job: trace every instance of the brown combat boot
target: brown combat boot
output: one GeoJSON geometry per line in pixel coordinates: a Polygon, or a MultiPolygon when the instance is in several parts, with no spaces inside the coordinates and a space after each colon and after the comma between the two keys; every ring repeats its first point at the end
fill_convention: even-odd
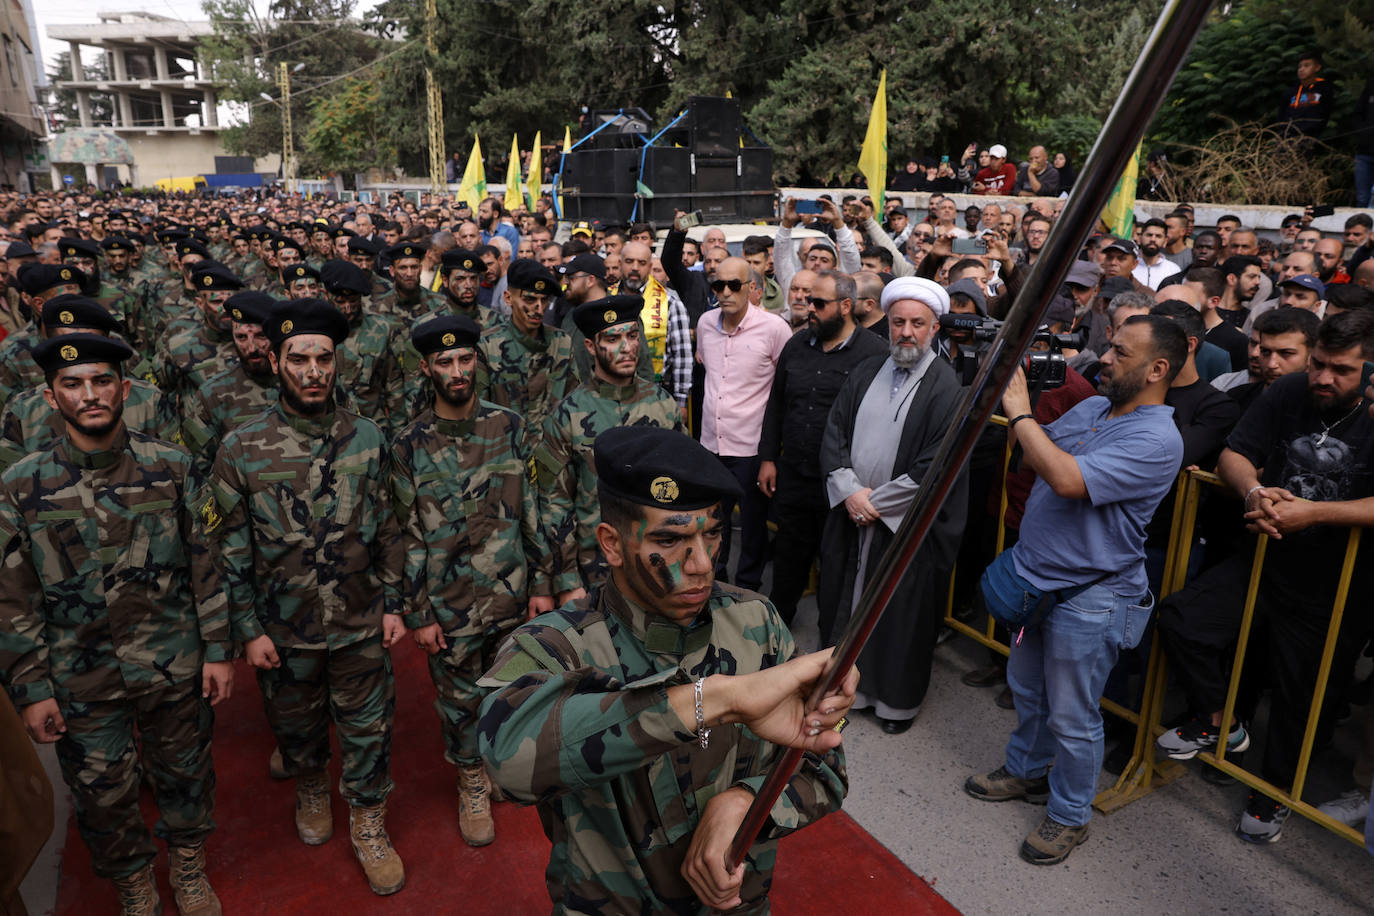
{"type": "Polygon", "coordinates": [[[489,787],[484,765],[478,764],[460,767],[459,790],[459,823],[461,835],[470,846],[478,847],[487,845],[494,841],[494,824],[490,808],[489,787]]]}
{"type": "Polygon", "coordinates": [[[161,916],[161,906],[154,879],[152,863],[132,875],[114,880],[121,908],[121,916],[161,916]]]}
{"type": "Polygon", "coordinates": [[[205,847],[203,842],[192,846],[169,846],[170,883],[174,892],[174,899],[181,916],[221,916],[222,910],[220,902],[205,874],[205,847]]]}
{"type": "Polygon", "coordinates": [[[321,772],[300,777],[297,781],[295,820],[298,835],[303,843],[312,846],[322,845],[332,837],[333,823],[330,792],[326,773],[321,772]]]}
{"type": "Polygon", "coordinates": [[[275,780],[284,780],[289,778],[289,774],[285,770],[283,758],[279,745],[273,749],[269,759],[269,776],[275,780]]]}
{"type": "Polygon", "coordinates": [[[362,866],[372,891],[383,896],[395,893],[405,886],[405,878],[403,864],[391,843],[385,829],[385,804],[368,807],[350,807],[350,826],[352,843],[355,855],[362,866]]]}

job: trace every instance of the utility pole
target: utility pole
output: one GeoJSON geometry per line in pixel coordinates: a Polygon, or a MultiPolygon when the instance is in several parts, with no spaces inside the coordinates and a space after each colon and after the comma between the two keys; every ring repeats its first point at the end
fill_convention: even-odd
{"type": "Polygon", "coordinates": [[[291,71],[287,63],[283,61],[278,65],[278,77],[281,96],[281,110],[283,139],[282,166],[283,181],[288,195],[296,191],[296,164],[293,137],[290,86],[290,77],[291,71]]]}
{"type": "Polygon", "coordinates": [[[445,153],[443,133],[442,96],[434,76],[432,63],[437,53],[435,34],[437,19],[437,9],[436,0],[426,0],[426,42],[427,56],[425,72],[427,95],[430,176],[432,194],[442,194],[446,191],[445,172],[445,153]]]}

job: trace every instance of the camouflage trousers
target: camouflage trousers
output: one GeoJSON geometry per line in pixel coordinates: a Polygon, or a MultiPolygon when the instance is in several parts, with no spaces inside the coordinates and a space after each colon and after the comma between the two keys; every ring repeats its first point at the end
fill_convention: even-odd
{"type": "Polygon", "coordinates": [[[212,833],[215,783],[211,752],[213,714],[208,702],[202,698],[198,678],[130,699],[105,702],[68,701],[61,705],[68,730],[55,747],[63,778],[71,791],[79,831],[91,854],[94,872],[102,878],[122,878],[143,869],[155,856],[154,834],[174,846],[195,845],[212,833]],[[147,768],[160,816],[151,834],[139,808],[141,770],[137,742],[142,744],[142,766],[147,768]]]}
{"type": "Polygon", "coordinates": [[[337,731],[342,757],[342,794],[350,805],[367,807],[382,803],[394,787],[389,772],[390,747],[395,713],[395,689],[391,659],[379,635],[338,649],[301,649],[276,647],[282,664],[276,669],[256,671],[267,717],[278,743],[286,772],[293,777],[326,770],[330,759],[330,721],[337,731]]]}
{"type": "Polygon", "coordinates": [[[478,747],[477,728],[479,708],[489,689],[479,687],[476,682],[494,662],[498,647],[522,621],[517,616],[483,633],[474,633],[460,630],[455,634],[445,634],[449,648],[428,657],[429,672],[436,689],[435,708],[439,717],[445,748],[445,759],[457,766],[472,765],[482,762],[478,747]]]}

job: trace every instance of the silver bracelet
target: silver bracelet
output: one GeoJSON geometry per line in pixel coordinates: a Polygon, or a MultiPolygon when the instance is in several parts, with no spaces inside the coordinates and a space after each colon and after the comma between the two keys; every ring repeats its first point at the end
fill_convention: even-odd
{"type": "Polygon", "coordinates": [[[1243,500],[1244,505],[1248,506],[1249,497],[1257,491],[1264,489],[1264,485],[1256,485],[1256,486],[1247,491],[1243,500]]]}
{"type": "Polygon", "coordinates": [[[700,748],[704,749],[708,747],[711,729],[706,728],[703,703],[703,693],[704,677],[696,681],[694,685],[694,693],[697,734],[700,748]]]}

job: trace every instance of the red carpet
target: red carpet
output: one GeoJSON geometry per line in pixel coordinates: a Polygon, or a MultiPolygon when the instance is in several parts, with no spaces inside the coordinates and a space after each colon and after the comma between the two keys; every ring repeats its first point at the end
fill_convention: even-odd
{"type": "MultiPolygon", "coordinates": [[[[549,849],[534,809],[503,803],[495,806],[497,841],[481,850],[468,847],[457,834],[456,771],[443,760],[431,684],[420,650],[408,639],[394,651],[399,699],[391,765],[397,785],[389,800],[388,829],[406,867],[407,887],[388,899],[372,895],[349,845],[346,805],[334,795],[335,835],[324,847],[306,848],[296,837],[293,820],[294,784],[274,781],[266,774],[273,743],[251,668],[240,662],[233,697],[218,707],[214,749],[218,777],[217,828],[209,843],[209,874],[227,914],[319,914],[337,910],[351,914],[463,913],[473,916],[548,913],[549,901],[542,877],[549,849]]],[[[842,812],[782,841],[772,896],[775,913],[880,912],[941,916],[958,912],[842,812]]],[[[68,827],[56,913],[65,916],[118,912],[113,885],[94,876],[73,820],[68,827]]],[[[158,881],[167,914],[175,912],[166,877],[166,854],[159,843],[158,881]]],[[[156,812],[145,792],[145,812],[151,824],[156,812]]],[[[337,747],[333,782],[337,783],[337,747]]]]}

